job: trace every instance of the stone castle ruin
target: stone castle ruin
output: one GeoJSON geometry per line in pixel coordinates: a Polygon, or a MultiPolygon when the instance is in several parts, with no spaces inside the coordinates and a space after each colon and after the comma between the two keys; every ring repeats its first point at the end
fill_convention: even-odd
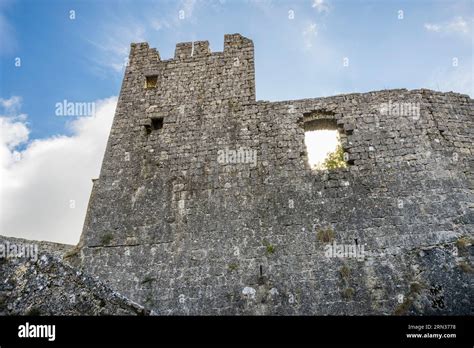
{"type": "Polygon", "coordinates": [[[85,273],[97,277],[123,296],[160,315],[263,314],[274,315],[473,314],[473,141],[474,101],[467,95],[421,90],[396,89],[319,98],[274,102],[256,101],[253,41],[238,34],[225,35],[223,52],[211,52],[207,41],[177,44],[174,59],[162,60],[158,51],[144,43],[132,44],[118,103],[99,178],[94,183],[82,236],[78,247],[65,259],[85,273]],[[307,131],[331,128],[339,131],[346,167],[328,170],[314,170],[309,167],[304,137],[307,131]]]}

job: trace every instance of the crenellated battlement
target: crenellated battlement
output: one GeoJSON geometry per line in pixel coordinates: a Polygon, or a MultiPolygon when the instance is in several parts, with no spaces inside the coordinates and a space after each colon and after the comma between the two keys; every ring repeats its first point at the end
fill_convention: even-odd
{"type": "MultiPolygon", "coordinates": [[[[250,54],[253,59],[253,41],[239,34],[226,34],[224,37],[224,48],[223,52],[212,52],[210,48],[209,41],[194,41],[177,43],[175,49],[174,58],[164,61],[170,61],[174,60],[178,61],[190,58],[208,57],[211,55],[227,55],[232,54],[237,55],[245,51],[246,55],[250,54]]],[[[131,62],[133,57],[142,56],[161,61],[161,58],[158,50],[154,48],[150,48],[148,42],[143,42],[139,43],[131,43],[130,60],[131,62]]]]}
{"type": "Polygon", "coordinates": [[[224,53],[238,52],[238,51],[251,49],[253,54],[253,41],[239,34],[228,34],[224,36],[224,53]]]}
{"type": "Polygon", "coordinates": [[[194,57],[207,56],[211,53],[208,41],[198,41],[194,42],[177,43],[175,51],[174,59],[185,59],[189,57],[194,57]]]}

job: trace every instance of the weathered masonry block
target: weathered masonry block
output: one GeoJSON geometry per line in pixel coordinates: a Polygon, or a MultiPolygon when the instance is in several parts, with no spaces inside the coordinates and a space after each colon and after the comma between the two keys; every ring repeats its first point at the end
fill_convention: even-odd
{"type": "Polygon", "coordinates": [[[466,95],[425,90],[387,90],[330,97],[277,102],[255,101],[254,50],[252,41],[238,34],[224,36],[224,52],[211,52],[207,41],[177,44],[174,59],[162,60],[158,52],[144,43],[132,45],[113,124],[99,178],[95,180],[80,245],[80,262],[85,271],[99,277],[125,296],[160,314],[328,314],[336,315],[397,314],[472,314],[473,228],[473,100],[466,95]],[[304,140],[305,129],[339,129],[348,167],[326,171],[314,171],[309,168],[304,140]],[[345,246],[357,248],[357,256],[336,252],[345,246]]]}

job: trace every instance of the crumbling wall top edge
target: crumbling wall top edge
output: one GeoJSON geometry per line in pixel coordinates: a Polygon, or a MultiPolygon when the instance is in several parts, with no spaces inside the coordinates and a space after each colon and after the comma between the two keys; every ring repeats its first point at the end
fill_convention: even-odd
{"type": "Polygon", "coordinates": [[[278,101],[257,100],[256,103],[260,105],[273,105],[277,106],[279,105],[298,104],[310,102],[330,101],[335,99],[339,99],[343,98],[347,99],[352,97],[357,98],[368,96],[401,93],[418,94],[425,95],[452,95],[467,98],[473,100],[469,95],[457,92],[450,91],[448,92],[437,91],[429,89],[416,89],[410,90],[403,88],[401,89],[388,89],[366,92],[355,93],[337,94],[338,95],[320,97],[299,99],[278,101]]]}

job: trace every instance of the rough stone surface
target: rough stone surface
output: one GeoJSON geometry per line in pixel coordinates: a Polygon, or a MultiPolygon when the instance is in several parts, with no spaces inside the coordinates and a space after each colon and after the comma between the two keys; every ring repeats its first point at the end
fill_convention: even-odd
{"type": "Polygon", "coordinates": [[[22,245],[37,245],[38,254],[34,258],[9,254],[7,258],[0,258],[0,315],[148,315],[150,311],[120,295],[99,281],[75,269],[62,261],[62,255],[73,247],[54,243],[29,241],[13,238],[0,236],[0,244],[5,245],[10,249],[13,244],[17,248],[22,245]]]}
{"type": "Polygon", "coordinates": [[[99,179],[95,181],[82,237],[80,257],[84,270],[98,276],[128,297],[163,314],[472,314],[472,242],[474,216],[472,209],[473,100],[465,95],[424,90],[392,90],[281,102],[255,101],[253,41],[236,34],[225,36],[224,52],[210,53],[207,42],[177,44],[175,59],[163,60],[145,43],[132,45],[114,121],[99,179]],[[318,120],[333,124],[340,131],[348,167],[327,171],[312,171],[308,165],[303,132],[318,120]],[[366,256],[362,259],[325,257],[325,246],[330,242],[365,245],[366,256]],[[255,149],[256,163],[223,163],[218,159],[220,150],[255,149]],[[418,113],[396,112],[396,103],[410,103],[420,109],[418,113]],[[157,88],[145,88],[147,76],[157,76],[157,88]],[[163,118],[163,128],[153,129],[153,118],[163,118]],[[328,241],[321,237],[321,229],[331,231],[328,241]]]}
{"type": "Polygon", "coordinates": [[[210,53],[207,41],[177,44],[175,58],[162,61],[157,51],[144,43],[132,45],[113,124],[99,178],[95,180],[83,232],[75,261],[85,272],[96,276],[127,297],[161,314],[277,314],[294,315],[443,314],[473,314],[473,197],[472,186],[474,101],[466,95],[425,90],[387,90],[330,97],[277,102],[256,101],[253,42],[235,33],[225,36],[223,52],[210,53]],[[340,133],[348,167],[326,171],[314,171],[309,168],[304,140],[305,129],[337,128],[340,133]],[[326,248],[332,243],[364,246],[365,253],[361,259],[328,257],[326,248]],[[256,151],[256,161],[223,161],[218,157],[222,151],[239,150],[256,151]],[[413,105],[416,113],[397,112],[397,104],[413,105]],[[147,75],[152,82],[156,76],[156,88],[147,88],[147,75]]]}

